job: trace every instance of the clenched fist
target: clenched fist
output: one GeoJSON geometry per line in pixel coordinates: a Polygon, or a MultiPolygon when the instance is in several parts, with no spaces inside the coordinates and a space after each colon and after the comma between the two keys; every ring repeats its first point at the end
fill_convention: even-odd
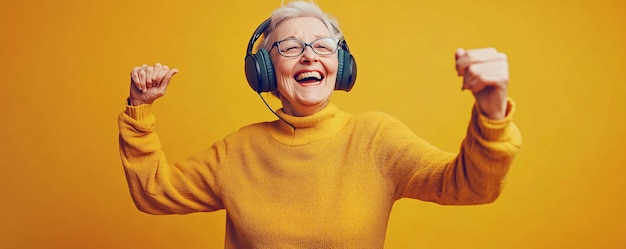
{"type": "Polygon", "coordinates": [[[506,114],[507,102],[507,94],[509,79],[509,74],[507,56],[492,48],[483,48],[470,50],[458,49],[455,54],[457,74],[463,77],[463,90],[469,89],[473,94],[479,109],[486,117],[496,120],[504,118],[506,114]]]}
{"type": "Polygon", "coordinates": [[[130,95],[129,99],[130,105],[134,106],[144,104],[150,104],[157,99],[163,96],[173,76],[180,71],[177,69],[170,69],[168,66],[157,63],[154,66],[144,65],[136,67],[131,71],[130,76],[131,81],[130,88],[130,95]]]}

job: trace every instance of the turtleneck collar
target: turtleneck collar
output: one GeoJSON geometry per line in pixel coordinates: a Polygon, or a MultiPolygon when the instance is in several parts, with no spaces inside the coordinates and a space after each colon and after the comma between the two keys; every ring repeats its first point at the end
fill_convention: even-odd
{"type": "Polygon", "coordinates": [[[284,113],[283,109],[279,109],[276,113],[288,123],[288,124],[281,120],[272,121],[270,131],[272,137],[281,143],[294,146],[306,144],[331,137],[338,133],[345,125],[349,121],[350,115],[339,110],[333,103],[329,103],[326,107],[318,112],[308,116],[300,117],[292,116],[288,114],[284,113]]]}

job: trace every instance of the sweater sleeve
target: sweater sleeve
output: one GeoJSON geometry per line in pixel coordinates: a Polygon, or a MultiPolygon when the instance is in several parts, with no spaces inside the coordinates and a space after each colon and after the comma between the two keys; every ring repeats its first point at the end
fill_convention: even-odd
{"type": "Polygon", "coordinates": [[[181,214],[222,209],[223,206],[219,196],[217,177],[217,170],[219,162],[218,150],[214,147],[190,157],[175,164],[169,164],[161,148],[160,140],[154,130],[155,117],[150,111],[150,105],[145,104],[138,106],[127,106],[125,111],[118,116],[119,134],[119,144],[120,154],[131,196],[138,209],[144,212],[152,214],[181,214]]]}
{"type": "Polygon", "coordinates": [[[383,171],[391,180],[394,185],[396,198],[413,198],[445,205],[465,205],[489,203],[495,201],[502,190],[504,179],[512,162],[521,145],[521,135],[518,129],[512,122],[512,116],[515,111],[515,103],[509,99],[507,105],[507,116],[502,120],[490,120],[484,116],[480,115],[475,106],[472,110],[472,114],[466,136],[462,143],[458,153],[451,153],[442,151],[416,136],[401,124],[392,125],[385,129],[384,136],[393,139],[383,139],[388,143],[383,143],[385,147],[382,159],[384,167],[383,171]]]}

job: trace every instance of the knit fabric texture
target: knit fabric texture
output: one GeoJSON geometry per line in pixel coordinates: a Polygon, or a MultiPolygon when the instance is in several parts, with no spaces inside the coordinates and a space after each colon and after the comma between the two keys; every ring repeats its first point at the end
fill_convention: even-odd
{"type": "Polygon", "coordinates": [[[506,119],[494,121],[480,115],[474,106],[467,131],[458,152],[453,153],[442,151],[416,135],[400,121],[382,112],[370,112],[356,115],[341,111],[332,103],[316,114],[304,117],[289,116],[280,110],[276,112],[294,127],[280,120],[256,123],[246,126],[216,142],[209,148],[174,164],[167,161],[154,128],[155,119],[149,105],[129,106],[118,116],[120,153],[131,195],[138,209],[151,214],[183,214],[226,209],[226,229],[225,248],[383,248],[388,220],[394,201],[403,198],[412,198],[444,205],[467,205],[493,202],[501,192],[506,174],[521,145],[521,134],[511,120],[516,106],[509,98],[506,119]]]}

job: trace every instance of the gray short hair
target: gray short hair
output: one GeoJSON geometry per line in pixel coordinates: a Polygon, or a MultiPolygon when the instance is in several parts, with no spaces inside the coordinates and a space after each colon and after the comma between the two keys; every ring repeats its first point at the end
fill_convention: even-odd
{"type": "Polygon", "coordinates": [[[260,47],[270,50],[272,45],[272,33],[280,23],[291,18],[302,17],[313,17],[322,21],[329,30],[332,38],[339,40],[343,40],[343,33],[339,28],[337,20],[335,18],[324,12],[314,2],[298,1],[292,1],[286,5],[274,10],[270,18],[271,22],[264,34],[260,47]]]}

